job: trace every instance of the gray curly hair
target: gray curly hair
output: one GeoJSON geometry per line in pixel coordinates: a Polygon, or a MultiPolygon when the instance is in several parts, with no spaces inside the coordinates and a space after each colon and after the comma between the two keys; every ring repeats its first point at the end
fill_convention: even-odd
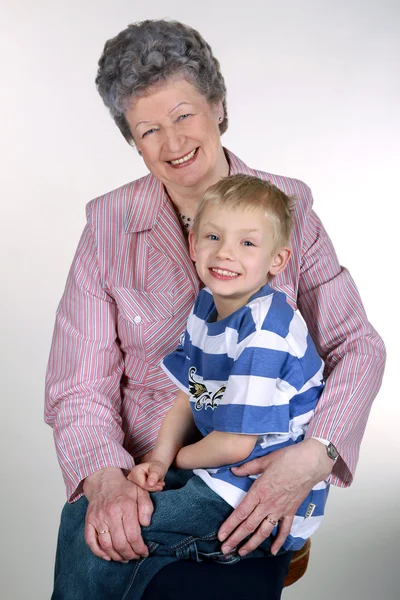
{"type": "Polygon", "coordinates": [[[115,37],[107,41],[100,59],[96,82],[97,89],[124,137],[132,145],[133,138],[124,113],[130,101],[136,96],[142,96],[150,86],[165,81],[169,78],[178,75],[188,80],[207,100],[210,105],[222,101],[224,112],[224,119],[219,126],[221,136],[227,129],[228,125],[226,101],[226,89],[218,60],[214,56],[210,47],[196,30],[177,21],[148,20],[130,25],[115,37]]]}

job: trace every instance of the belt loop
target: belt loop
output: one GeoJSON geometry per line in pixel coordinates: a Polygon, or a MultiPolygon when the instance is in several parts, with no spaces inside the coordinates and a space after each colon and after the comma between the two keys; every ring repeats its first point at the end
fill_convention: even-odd
{"type": "Polygon", "coordinates": [[[195,541],[192,539],[190,542],[176,549],[175,550],[176,557],[181,560],[189,560],[187,559],[193,560],[197,562],[201,562],[201,559],[199,559],[198,553],[195,541]]]}

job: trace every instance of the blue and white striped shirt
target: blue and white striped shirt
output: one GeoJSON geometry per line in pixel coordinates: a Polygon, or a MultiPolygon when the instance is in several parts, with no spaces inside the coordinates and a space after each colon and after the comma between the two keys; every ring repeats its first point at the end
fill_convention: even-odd
{"type": "MultiPolygon", "coordinates": [[[[302,440],[323,388],[323,364],[309,335],[302,317],[289,306],[283,293],[275,291],[267,284],[251,297],[248,303],[224,319],[218,321],[212,294],[206,287],[199,294],[189,317],[186,330],[176,351],[165,358],[162,367],[179,388],[189,395],[195,423],[203,436],[215,430],[224,432],[257,435],[257,442],[246,462],[302,440]]],[[[285,549],[299,549],[316,529],[321,521],[329,486],[326,481],[316,485],[297,511],[291,532],[284,545],[285,549]]],[[[236,477],[229,468],[234,465],[226,465],[213,469],[198,469],[194,471],[211,488],[234,508],[240,503],[256,477],[236,477]]]]}

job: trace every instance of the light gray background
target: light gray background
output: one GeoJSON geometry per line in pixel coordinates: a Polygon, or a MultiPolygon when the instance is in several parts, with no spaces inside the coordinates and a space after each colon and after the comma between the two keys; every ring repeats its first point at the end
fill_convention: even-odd
{"type": "Polygon", "coordinates": [[[56,308],[84,221],[84,206],[90,199],[145,173],[139,157],[124,141],[99,99],[93,81],[104,42],[131,22],[148,18],[175,18],[196,27],[211,44],[222,65],[227,84],[230,126],[223,142],[251,166],[304,179],[314,190],[315,206],[335,244],[341,262],[349,267],[359,287],[370,319],[384,338],[390,353],[385,380],[370,417],[354,486],[347,490],[332,490],[324,525],[314,537],[310,566],[305,578],[283,593],[285,599],[335,599],[393,600],[399,597],[399,463],[398,424],[400,414],[398,396],[398,286],[399,115],[400,97],[399,74],[399,4],[397,0],[275,1],[123,1],[85,0],[53,1],[1,0],[0,26],[1,193],[1,376],[2,380],[1,459],[1,597],[5,600],[49,599],[59,514],[64,500],[64,489],[53,446],[51,430],[42,423],[43,382],[56,308]]]}

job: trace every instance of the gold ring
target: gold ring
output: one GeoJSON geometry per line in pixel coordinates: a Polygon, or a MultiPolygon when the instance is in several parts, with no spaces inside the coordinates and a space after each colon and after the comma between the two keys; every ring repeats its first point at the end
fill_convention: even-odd
{"type": "Polygon", "coordinates": [[[277,523],[278,522],[272,519],[268,516],[266,518],[268,522],[272,524],[275,527],[277,523]]]}
{"type": "Polygon", "coordinates": [[[107,530],[102,530],[97,533],[99,535],[110,533],[110,530],[106,529],[107,530]]]}

